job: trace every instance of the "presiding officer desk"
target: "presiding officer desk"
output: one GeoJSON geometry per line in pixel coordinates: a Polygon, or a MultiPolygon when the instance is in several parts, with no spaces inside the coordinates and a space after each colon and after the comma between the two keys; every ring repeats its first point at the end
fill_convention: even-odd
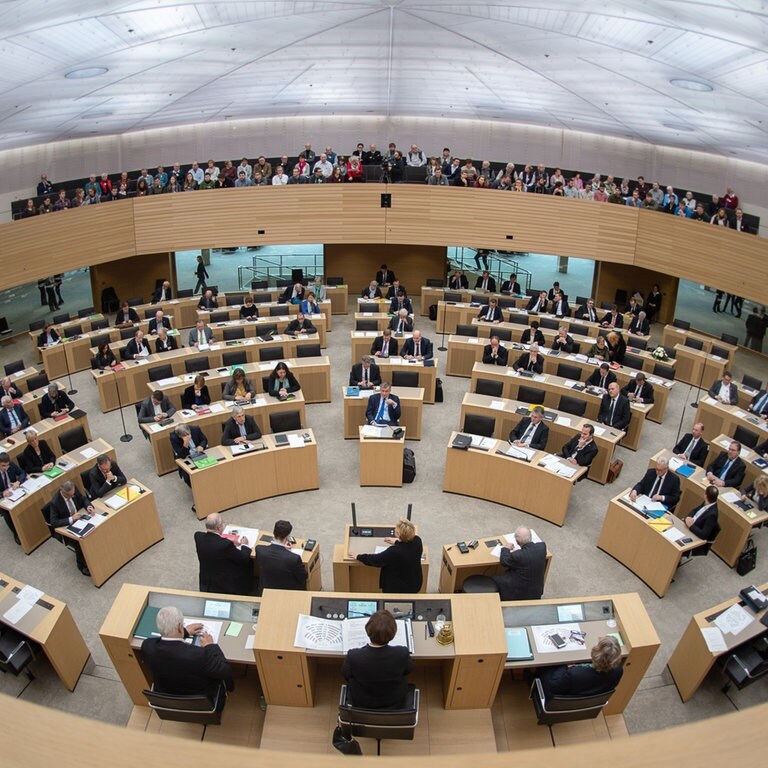
{"type": "Polygon", "coordinates": [[[505,455],[499,451],[510,448],[508,441],[485,438],[489,446],[488,450],[472,448],[460,449],[451,446],[459,432],[453,432],[448,442],[443,491],[470,496],[516,508],[560,526],[565,523],[572,491],[577,481],[587,473],[587,468],[567,464],[561,459],[553,465],[553,470],[540,463],[552,454],[542,451],[534,451],[530,461],[524,461],[505,455]],[[569,477],[559,474],[556,470],[560,467],[566,467],[574,473],[569,477]]]}
{"type": "Polygon", "coordinates": [[[21,592],[28,585],[0,572],[0,625],[9,627],[22,635],[42,650],[62,682],[70,692],[74,690],[90,653],[67,605],[63,602],[47,595],[31,595],[26,602],[32,606],[20,617],[6,616],[20,601],[19,594],[25,599],[27,593],[21,592]]]}
{"type": "MultiPolygon", "coordinates": [[[[401,413],[399,424],[406,428],[407,439],[421,440],[424,391],[422,387],[399,387],[392,387],[392,393],[400,399],[401,413]]],[[[366,423],[366,411],[369,398],[380,390],[378,386],[371,389],[360,389],[359,395],[348,395],[346,385],[341,392],[344,404],[344,439],[356,439],[359,435],[359,426],[366,423]]]]}
{"type": "MultiPolygon", "coordinates": [[[[198,318],[204,320],[211,328],[216,336],[221,337],[226,329],[242,329],[246,337],[262,336],[264,327],[269,325],[276,326],[275,334],[283,334],[289,324],[297,315],[290,316],[286,305],[284,315],[260,317],[254,320],[240,319],[239,310],[231,309],[223,311],[198,311],[198,318]],[[228,319],[211,319],[211,315],[215,318],[226,315],[228,319]]],[[[318,333],[301,335],[301,339],[307,336],[319,341],[321,348],[326,348],[326,318],[331,315],[325,313],[309,315],[307,316],[318,333]]]]}

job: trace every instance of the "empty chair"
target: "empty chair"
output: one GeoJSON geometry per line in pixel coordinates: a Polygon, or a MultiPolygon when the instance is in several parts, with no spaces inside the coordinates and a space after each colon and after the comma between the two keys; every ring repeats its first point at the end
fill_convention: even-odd
{"type": "Polygon", "coordinates": [[[542,405],[544,402],[545,396],[545,392],[537,388],[526,386],[520,386],[518,392],[517,399],[523,402],[542,405]]]}
{"type": "Polygon", "coordinates": [[[570,335],[577,335],[590,336],[590,330],[587,326],[576,324],[570,324],[569,331],[570,335]]]}
{"type": "Polygon", "coordinates": [[[16,360],[4,366],[5,373],[6,377],[24,370],[25,365],[23,360],[16,360]]]}
{"type": "Polygon", "coordinates": [[[260,323],[258,326],[259,336],[264,337],[276,334],[277,332],[277,323],[260,323]]]}
{"type": "Polygon", "coordinates": [[[260,361],[278,361],[284,358],[283,346],[276,346],[261,349],[259,353],[260,357],[259,356],[260,361]]]}
{"type": "Polygon", "coordinates": [[[276,281],[276,288],[285,288],[293,285],[295,283],[291,279],[279,278],[276,281]]]}
{"type": "Polygon", "coordinates": [[[290,411],[281,411],[269,414],[270,429],[273,433],[286,432],[286,431],[299,430],[302,428],[300,411],[296,410],[290,411]]]}
{"type": "Polygon", "coordinates": [[[154,317],[157,311],[157,310],[154,306],[144,310],[144,319],[150,319],[154,317]]]}
{"type": "Polygon", "coordinates": [[[254,293],[253,295],[254,303],[259,304],[265,303],[269,303],[273,300],[270,293],[254,293]]]}
{"type": "Polygon", "coordinates": [[[63,453],[68,453],[88,443],[88,439],[84,428],[81,424],[77,426],[65,431],[59,435],[59,443],[63,453]]]}
{"type": "Polygon", "coordinates": [[[444,297],[445,302],[462,302],[462,294],[454,292],[445,292],[444,297]]]}
{"type": "Polygon", "coordinates": [[[631,341],[631,346],[640,350],[647,350],[648,340],[649,339],[645,338],[633,337],[631,341]]]}
{"type": "Polygon", "coordinates": [[[341,276],[335,276],[331,277],[327,277],[325,282],[327,286],[335,286],[344,285],[344,278],[341,276]]]}
{"type": "Polygon", "coordinates": [[[97,320],[92,321],[91,326],[92,331],[104,329],[109,327],[109,322],[106,318],[102,318],[97,320]]]}
{"type": "Polygon", "coordinates": [[[210,322],[212,323],[227,322],[229,319],[229,311],[215,311],[210,313],[210,322]]]}
{"type": "Polygon", "coordinates": [[[244,301],[244,297],[243,294],[229,294],[229,292],[226,296],[226,305],[229,306],[238,305],[242,305],[244,301]]]}
{"type": "Polygon", "coordinates": [[[600,308],[604,310],[610,310],[614,307],[614,302],[605,301],[601,301],[600,304],[600,308]]]}
{"type": "Polygon", "coordinates": [[[40,388],[48,385],[49,379],[46,372],[44,370],[39,373],[30,377],[26,380],[26,384],[28,392],[32,392],[40,388]]]}
{"type": "Polygon", "coordinates": [[[496,327],[493,331],[492,335],[497,336],[500,341],[512,341],[512,334],[510,329],[496,327]]]}
{"type": "Polygon", "coordinates": [[[624,358],[623,363],[624,366],[632,368],[636,370],[642,370],[643,364],[643,360],[640,356],[627,353],[624,358]]]}
{"type": "Polygon", "coordinates": [[[375,319],[367,318],[356,320],[356,324],[355,329],[359,331],[378,331],[378,321],[375,319]]]}
{"type": "MultiPolygon", "coordinates": [[[[268,376],[263,376],[261,377],[262,387],[262,391],[264,392],[268,392],[269,388],[270,377],[267,375],[268,376]]],[[[224,426],[224,424],[222,424],[222,429],[224,426]]]]}
{"type": "Polygon", "coordinates": [[[224,366],[228,367],[236,365],[245,365],[247,362],[247,356],[245,350],[236,350],[234,351],[224,352],[222,356],[222,362],[224,366]]]}
{"type": "Polygon", "coordinates": [[[159,719],[203,725],[203,739],[208,725],[217,725],[221,723],[222,712],[226,701],[226,690],[224,684],[220,683],[215,696],[211,698],[205,695],[186,695],[159,693],[153,689],[143,691],[149,706],[157,715],[159,719]]]}
{"type": "Polygon", "coordinates": [[[193,295],[193,289],[179,289],[177,293],[177,298],[181,299],[182,298],[191,298],[193,295]]]}
{"type": "Polygon", "coordinates": [[[43,318],[42,320],[37,320],[29,323],[29,331],[38,331],[43,329],[46,322],[43,318]]]}
{"type": "Polygon", "coordinates": [[[121,340],[129,340],[134,338],[136,332],[135,328],[131,326],[132,327],[121,328],[119,332],[121,340]]]}
{"type": "Polygon", "coordinates": [[[739,425],[736,428],[733,434],[733,439],[738,442],[749,448],[754,449],[757,445],[760,439],[759,435],[743,426],[739,425]]]}
{"type": "Polygon", "coordinates": [[[145,303],[143,297],[133,297],[126,300],[128,304],[132,307],[141,305],[145,303]]]}
{"type": "Polygon", "coordinates": [[[499,593],[499,585],[489,576],[479,574],[475,574],[467,577],[463,582],[461,587],[461,591],[466,594],[488,594],[499,593]]]}
{"type": "Polygon", "coordinates": [[[268,289],[268,280],[255,280],[251,282],[251,287],[252,291],[259,290],[268,289]]]}
{"type": "Polygon", "coordinates": [[[730,334],[722,333],[721,336],[721,340],[725,343],[734,345],[738,345],[738,338],[730,334]]]}
{"type": "Polygon", "coordinates": [[[603,709],[614,692],[614,688],[602,693],[589,696],[569,695],[553,695],[546,699],[541,681],[538,677],[533,680],[530,695],[537,717],[538,724],[550,726],[559,723],[591,719],[596,718],[603,709]]]}
{"type": "Polygon", "coordinates": [[[33,681],[34,677],[28,668],[35,657],[31,646],[24,636],[8,626],[3,626],[0,630],[0,671],[9,672],[16,677],[24,671],[29,679],[33,681]]]}
{"type": "Polygon", "coordinates": [[[704,341],[689,337],[684,340],[684,346],[694,349],[699,350],[703,350],[703,342],[704,341]]]}
{"type": "Polygon", "coordinates": [[[759,638],[749,645],[739,648],[720,659],[723,671],[728,680],[722,691],[727,692],[730,688],[734,684],[738,690],[742,690],[768,673],[768,655],[765,638],[759,638]]]}
{"type": "Polygon", "coordinates": [[[711,354],[715,356],[720,357],[724,359],[727,359],[729,355],[729,350],[723,347],[718,346],[713,344],[711,348],[711,354]]]}
{"type": "Polygon", "coordinates": [[[442,287],[443,283],[442,279],[436,278],[427,278],[425,284],[428,287],[442,287]]]}
{"type": "Polygon", "coordinates": [[[581,306],[582,306],[586,305],[590,298],[581,296],[577,296],[575,300],[576,305],[581,306]]]}
{"type": "Polygon", "coordinates": [[[585,415],[587,402],[567,395],[562,395],[559,402],[558,410],[581,417],[585,415]]]}
{"type": "Polygon", "coordinates": [[[463,432],[486,437],[492,437],[495,430],[495,418],[471,414],[467,414],[464,419],[463,432]]]}
{"type": "Polygon", "coordinates": [[[675,318],[672,323],[673,327],[679,328],[683,330],[690,330],[690,322],[675,318]]]}
{"type": "Polygon", "coordinates": [[[90,473],[92,468],[90,467],[86,469],[79,472],[79,476],[81,481],[82,488],[85,496],[91,499],[93,498],[90,493],[90,473]]]}
{"type": "Polygon", "coordinates": [[[129,353],[127,345],[126,346],[121,347],[118,352],[120,360],[125,361],[132,359],[129,353]]]}
{"type": "Polygon", "coordinates": [[[510,313],[508,317],[508,322],[516,324],[524,325],[528,326],[528,316],[515,313],[510,313]]]}
{"type": "Polygon", "coordinates": [[[541,317],[539,320],[540,327],[543,329],[558,330],[560,323],[556,318],[541,317]]]}
{"type": "Polygon", "coordinates": [[[753,376],[744,373],[742,380],[743,385],[752,389],[759,391],[762,389],[762,381],[753,376]]]}
{"type": "Polygon", "coordinates": [[[380,305],[376,302],[360,302],[358,306],[358,312],[369,312],[376,313],[380,311],[380,305]]]}
{"type": "Polygon", "coordinates": [[[147,373],[148,381],[152,382],[173,377],[173,370],[171,364],[163,364],[149,369],[147,373]]]}
{"type": "Polygon", "coordinates": [[[224,341],[241,339],[245,338],[245,329],[241,327],[224,328],[222,336],[224,341]]]}
{"type": "Polygon", "coordinates": [[[582,369],[580,367],[565,363],[559,363],[557,367],[557,375],[558,377],[580,381],[583,373],[582,369]]]}
{"type": "Polygon", "coordinates": [[[308,344],[301,344],[297,346],[296,353],[297,358],[321,357],[321,347],[319,343],[310,343],[308,344]]]}
{"type": "Polygon", "coordinates": [[[195,373],[207,370],[209,369],[210,365],[208,356],[201,356],[185,361],[185,369],[187,373],[195,373]]]}
{"type": "Polygon", "coordinates": [[[671,359],[676,359],[676,355],[677,353],[675,348],[673,347],[667,346],[663,346],[666,356],[670,358],[671,359]]]}
{"type": "Polygon", "coordinates": [[[393,386],[402,387],[419,387],[419,374],[415,371],[393,371],[391,382],[393,386]]]}
{"type": "Polygon", "coordinates": [[[54,315],[52,319],[53,324],[60,324],[68,322],[70,319],[69,313],[61,313],[63,314],[54,315]]]}
{"type": "Polygon", "coordinates": [[[457,324],[456,329],[456,334],[461,336],[472,337],[478,337],[478,326],[463,324],[457,324]]]}
{"type": "Polygon", "coordinates": [[[495,397],[502,397],[503,393],[503,381],[489,380],[480,378],[476,380],[475,393],[478,394],[495,397]]]}
{"type": "Polygon", "coordinates": [[[278,304],[280,305],[270,306],[269,309],[269,316],[285,316],[289,315],[289,309],[288,305],[284,304],[278,304]]]}
{"type": "MultiPolygon", "coordinates": [[[[96,313],[95,311],[95,307],[92,306],[88,307],[82,308],[78,310],[78,318],[85,318],[90,316],[96,313]]],[[[139,303],[143,303],[141,300],[139,303]]]]}
{"type": "Polygon", "coordinates": [[[675,379],[675,368],[671,366],[660,363],[655,363],[653,370],[653,375],[664,379],[673,380],[675,379]]]}
{"type": "Polygon", "coordinates": [[[498,307],[503,308],[509,309],[515,307],[516,303],[515,299],[510,297],[500,297],[498,300],[498,307]]]}
{"type": "Polygon", "coordinates": [[[82,325],[78,324],[69,326],[66,330],[66,336],[69,338],[81,335],[83,331],[82,330],[82,325]]]}
{"type": "Polygon", "coordinates": [[[471,293],[470,296],[470,302],[472,303],[479,304],[483,305],[488,303],[486,294],[480,293],[471,293]]]}

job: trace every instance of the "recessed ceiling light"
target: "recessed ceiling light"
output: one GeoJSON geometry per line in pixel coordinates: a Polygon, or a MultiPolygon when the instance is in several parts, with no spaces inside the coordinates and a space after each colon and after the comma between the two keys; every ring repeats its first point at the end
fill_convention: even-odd
{"type": "Polygon", "coordinates": [[[674,78],[669,81],[671,85],[682,89],[701,92],[709,92],[713,91],[713,87],[706,83],[701,81],[679,78],[674,78]]]}
{"type": "Polygon", "coordinates": [[[108,72],[108,68],[104,67],[87,67],[89,68],[84,68],[73,70],[65,74],[65,78],[70,79],[82,79],[100,76],[108,72]]]}

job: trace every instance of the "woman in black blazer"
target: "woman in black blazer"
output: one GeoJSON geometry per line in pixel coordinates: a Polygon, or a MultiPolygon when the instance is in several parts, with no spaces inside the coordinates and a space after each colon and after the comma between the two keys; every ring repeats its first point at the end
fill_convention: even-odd
{"type": "Polygon", "coordinates": [[[662,296],[658,284],[654,284],[647,298],[646,302],[647,318],[649,323],[653,323],[660,310],[662,303],[662,296]]]}
{"type": "Polygon", "coordinates": [[[185,389],[182,396],[182,408],[187,409],[192,409],[197,407],[210,405],[211,400],[208,388],[205,383],[205,377],[199,374],[195,378],[193,384],[185,389]]]}
{"type": "Polygon", "coordinates": [[[421,588],[423,579],[421,558],[423,550],[422,540],[415,533],[415,526],[407,519],[401,519],[395,527],[395,538],[384,539],[390,546],[380,554],[358,554],[356,559],[366,565],[381,568],[379,583],[380,588],[386,593],[418,593],[421,588]]]}
{"type": "Polygon", "coordinates": [[[37,432],[33,429],[29,429],[24,432],[28,444],[27,445],[19,458],[19,463],[24,470],[29,474],[34,473],[39,473],[52,468],[55,464],[56,459],[55,455],[48,445],[46,441],[39,439],[37,432]]]}
{"type": "Polygon", "coordinates": [[[104,343],[99,347],[97,352],[93,359],[94,368],[103,369],[116,366],[118,364],[117,360],[108,343],[104,343]]]}
{"type": "Polygon", "coordinates": [[[280,399],[285,399],[290,394],[300,390],[301,388],[297,379],[290,371],[285,363],[279,362],[269,376],[267,393],[271,396],[280,399]]]}
{"type": "Polygon", "coordinates": [[[591,651],[592,663],[556,666],[537,671],[537,676],[541,679],[546,697],[554,695],[590,696],[608,692],[617,686],[622,676],[621,647],[614,636],[607,636],[599,639],[591,651]]]}
{"type": "Polygon", "coordinates": [[[355,707],[374,709],[395,709],[404,706],[408,692],[407,675],[413,670],[413,662],[407,648],[403,646],[390,646],[389,642],[395,637],[397,629],[395,619],[389,611],[382,610],[374,613],[367,622],[365,628],[369,638],[369,644],[363,647],[350,650],[345,658],[343,666],[343,673],[348,685],[348,700],[355,707]]]}

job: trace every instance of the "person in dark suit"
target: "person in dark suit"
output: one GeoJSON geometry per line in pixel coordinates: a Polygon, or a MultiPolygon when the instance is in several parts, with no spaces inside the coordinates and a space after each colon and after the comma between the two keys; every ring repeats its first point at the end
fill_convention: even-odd
{"type": "Polygon", "coordinates": [[[575,315],[577,319],[584,320],[591,322],[597,322],[597,311],[595,307],[594,301],[591,297],[584,306],[583,304],[577,311],[575,315]]]}
{"type": "MultiPolygon", "coordinates": [[[[157,628],[161,636],[145,638],[141,646],[141,654],[151,673],[155,691],[162,693],[180,695],[206,695],[213,701],[222,682],[228,691],[234,690],[234,682],[231,668],[218,644],[214,643],[210,634],[203,630],[203,623],[191,623],[186,629],[182,612],[174,606],[166,606],[159,610],[156,618],[157,628]],[[199,635],[199,645],[179,642],[192,635],[199,635]]],[[[226,698],[219,697],[219,709],[223,708],[226,698]]]]}
{"type": "Polygon", "coordinates": [[[623,673],[620,644],[614,636],[606,636],[599,639],[591,651],[592,662],[587,664],[562,665],[543,668],[537,671],[537,676],[541,680],[546,699],[554,695],[590,696],[606,693],[616,688],[620,681],[623,673]]]}
{"type": "Polygon", "coordinates": [[[756,415],[764,417],[768,416],[768,390],[762,389],[752,399],[748,408],[750,412],[756,415]]]}
{"type": "Polygon", "coordinates": [[[569,317],[571,313],[568,303],[562,293],[556,293],[551,300],[551,312],[558,317],[569,317]]]}
{"type": "Polygon", "coordinates": [[[543,313],[547,312],[548,303],[546,291],[542,291],[538,294],[531,297],[526,306],[526,311],[531,312],[543,313]]]}
{"type": "Polygon", "coordinates": [[[295,336],[299,334],[313,334],[317,333],[317,328],[314,326],[309,318],[305,317],[304,313],[300,311],[297,313],[296,317],[289,322],[285,330],[285,334],[291,336],[295,336]]]}
{"type": "Polygon", "coordinates": [[[397,314],[403,309],[405,309],[409,315],[413,314],[413,308],[411,300],[406,295],[401,288],[400,291],[393,297],[392,297],[389,309],[389,313],[393,314],[397,314]]]}
{"type": "Polygon", "coordinates": [[[580,434],[575,436],[563,445],[559,455],[567,460],[570,464],[578,466],[590,466],[598,452],[598,447],[594,440],[594,425],[587,424],[582,427],[580,434]]]}
{"type": "Polygon", "coordinates": [[[625,309],[625,314],[632,314],[633,318],[637,317],[642,310],[635,297],[633,295],[625,309]]]}
{"type": "Polygon", "coordinates": [[[616,307],[615,303],[602,319],[601,324],[604,327],[621,329],[623,326],[623,317],[618,311],[617,305],[616,307]]]}
{"type": "Polygon", "coordinates": [[[526,344],[535,343],[541,346],[546,346],[546,341],[543,333],[540,329],[540,325],[538,321],[534,320],[531,323],[529,328],[526,328],[521,337],[521,344],[526,344]]]}
{"type": "Polygon", "coordinates": [[[567,301],[567,296],[561,287],[559,281],[554,281],[552,287],[549,289],[547,297],[549,302],[554,302],[557,295],[558,294],[562,295],[563,299],[567,301]]]}
{"type": "Polygon", "coordinates": [[[242,536],[236,541],[223,537],[224,525],[222,517],[219,513],[210,513],[205,520],[205,531],[196,531],[194,535],[195,545],[199,563],[199,591],[240,595],[251,595],[253,583],[253,565],[251,555],[252,551],[247,538],[242,536]]]}
{"type": "Polygon", "coordinates": [[[387,358],[391,356],[397,356],[398,350],[398,340],[392,337],[392,330],[388,328],[383,331],[382,335],[375,338],[371,348],[371,354],[375,357],[380,357],[387,358]]]}
{"type": "Polygon", "coordinates": [[[508,366],[508,351],[505,347],[501,345],[498,336],[492,336],[489,343],[484,348],[482,360],[484,364],[504,366],[508,366]]]}
{"type": "Polygon", "coordinates": [[[375,365],[370,356],[366,355],[362,357],[361,363],[352,366],[349,379],[349,386],[358,386],[362,388],[368,389],[381,384],[381,379],[379,366],[375,365]]]}
{"type": "MultiPolygon", "coordinates": [[[[242,320],[254,320],[258,318],[258,309],[254,302],[254,299],[252,295],[247,295],[244,300],[244,301],[239,310],[239,318],[242,320]]],[[[314,293],[309,295],[314,297],[314,293]]],[[[302,308],[306,310],[307,308],[302,306],[302,308]]]]}
{"type": "Polygon", "coordinates": [[[629,425],[631,418],[631,410],[629,401],[627,397],[621,394],[619,387],[618,382],[612,382],[608,387],[608,391],[602,398],[601,405],[598,416],[598,421],[602,424],[613,427],[620,430],[625,431],[629,425]]]}
{"type": "Polygon", "coordinates": [[[487,305],[481,308],[481,309],[477,316],[478,320],[495,323],[501,323],[503,320],[502,312],[498,305],[498,301],[495,297],[491,297],[487,305]]]}
{"type": "Polygon", "coordinates": [[[709,447],[703,437],[704,427],[704,423],[697,423],[693,425],[692,433],[686,433],[674,447],[673,452],[678,458],[688,461],[702,468],[707,456],[709,447]]]}
{"type": "MultiPolygon", "coordinates": [[[[194,425],[178,424],[171,433],[169,437],[172,450],[175,459],[188,459],[192,461],[200,457],[208,446],[208,440],[200,428],[194,425]]],[[[184,471],[179,467],[177,471],[180,477],[191,488],[189,473],[184,471]]],[[[191,510],[196,511],[194,504],[191,510]]]]}
{"type": "Polygon", "coordinates": [[[610,369],[609,363],[603,362],[587,379],[585,383],[587,386],[598,387],[606,392],[609,384],[617,381],[617,377],[610,369]]]}
{"type": "Polygon", "coordinates": [[[174,350],[178,348],[176,337],[168,335],[168,331],[165,327],[161,327],[158,332],[155,347],[156,353],[162,353],[174,350]]]}
{"type": "Polygon", "coordinates": [[[629,327],[629,333],[634,335],[647,336],[650,332],[650,325],[647,319],[646,313],[644,311],[640,310],[637,315],[633,317],[629,327]]]}
{"type": "Polygon", "coordinates": [[[661,457],[656,460],[656,467],[648,469],[642,479],[634,485],[630,493],[630,498],[634,503],[639,495],[648,496],[652,501],[661,503],[671,510],[676,506],[680,499],[681,493],[679,477],[674,473],[669,471],[666,457],[661,457]]]}
{"type": "MultiPolygon", "coordinates": [[[[407,292],[406,287],[402,286],[399,279],[395,279],[389,287],[387,291],[386,298],[390,300],[396,299],[401,292],[404,297],[407,297],[407,292]]],[[[408,310],[412,313],[412,308],[408,310]]]]}
{"type": "Polygon", "coordinates": [[[110,458],[105,454],[98,456],[96,464],[91,470],[88,475],[89,483],[89,490],[91,498],[100,498],[116,488],[126,485],[127,479],[118,466],[117,462],[112,462],[110,458]]]}
{"type": "Polygon", "coordinates": [[[155,390],[151,396],[142,401],[138,414],[138,422],[141,424],[158,422],[173,416],[176,410],[170,401],[161,390],[155,390]]]}
{"type": "Polygon", "coordinates": [[[363,289],[360,296],[364,299],[372,300],[376,299],[381,298],[381,291],[377,282],[376,281],[372,281],[367,288],[363,289]]]}
{"type": "Polygon", "coordinates": [[[283,400],[287,398],[289,394],[299,391],[301,387],[297,379],[284,362],[279,362],[269,375],[267,389],[267,394],[273,397],[283,400]]]}
{"type": "Polygon", "coordinates": [[[19,457],[19,463],[26,473],[40,473],[50,469],[54,466],[56,458],[55,455],[45,440],[39,438],[37,431],[31,427],[24,432],[27,443],[27,445],[22,453],[19,457]]]}
{"type": "Polygon", "coordinates": [[[467,278],[461,270],[456,270],[450,278],[448,282],[448,287],[452,290],[464,290],[468,289],[468,282],[467,278]]]}
{"type": "Polygon", "coordinates": [[[401,308],[395,316],[391,318],[388,329],[396,333],[400,334],[413,331],[413,319],[409,317],[407,309],[401,308]]]}
{"type": "MultiPolygon", "coordinates": [[[[50,514],[50,526],[55,527],[68,526],[85,516],[94,514],[94,508],[87,498],[83,496],[72,481],[65,481],[60,488],[54,495],[49,504],[50,514]]],[[[75,549],[77,567],[83,575],[90,576],[79,542],[79,541],[72,542],[75,549]]],[[[0,472],[2,468],[2,459],[0,455],[0,472]]]]}
{"type": "Polygon", "coordinates": [[[718,523],[718,514],[717,501],[719,493],[718,488],[713,485],[709,485],[705,490],[705,501],[694,508],[689,513],[684,519],[685,524],[693,534],[707,541],[713,541],[718,523]]]}
{"type": "Polygon", "coordinates": [[[745,462],[740,458],[741,444],[732,440],[726,452],[721,452],[717,458],[707,468],[707,479],[714,485],[718,487],[738,487],[742,484],[746,470],[745,462]]]}
{"type": "Polygon", "coordinates": [[[211,399],[207,385],[205,384],[206,378],[201,374],[197,374],[192,384],[183,391],[181,403],[183,409],[193,409],[205,406],[210,405],[211,399]]]}
{"type": "Polygon", "coordinates": [[[388,645],[397,633],[396,621],[389,611],[376,611],[364,625],[369,639],[369,644],[361,648],[351,649],[346,655],[342,670],[348,686],[348,700],[356,707],[372,709],[394,709],[402,707],[405,703],[408,692],[407,676],[413,669],[413,662],[407,647],[388,645]]]}
{"type": "Polygon", "coordinates": [[[214,296],[212,290],[207,289],[201,296],[197,306],[199,310],[209,310],[217,309],[219,305],[217,300],[214,296]]]}
{"type": "Polygon", "coordinates": [[[151,303],[158,303],[164,301],[168,301],[173,298],[173,294],[170,282],[166,279],[155,292],[151,303]]]}
{"type": "Polygon", "coordinates": [[[301,282],[297,282],[292,285],[288,285],[280,296],[280,303],[297,304],[301,304],[305,297],[305,288],[301,282]]]}
{"type": "Polygon", "coordinates": [[[733,377],[731,371],[725,371],[721,380],[716,380],[708,391],[709,396],[722,403],[734,405],[738,404],[738,392],[736,384],[733,381],[733,377]]]}
{"type": "Polygon", "coordinates": [[[15,405],[12,399],[7,396],[3,396],[0,400],[0,430],[5,438],[29,426],[30,422],[29,418],[21,405],[15,405]]]}
{"type": "Polygon", "coordinates": [[[507,281],[503,281],[501,288],[501,293],[508,293],[514,295],[518,295],[522,294],[520,285],[517,279],[517,275],[514,273],[512,273],[507,281]]]}
{"type": "Polygon", "coordinates": [[[495,280],[486,269],[477,279],[475,285],[475,289],[495,293],[496,291],[496,285],[495,280]]]}
{"type": "Polygon", "coordinates": [[[402,349],[402,357],[407,359],[424,360],[431,360],[433,357],[433,346],[430,340],[422,336],[421,331],[417,329],[413,331],[412,338],[405,340],[402,349]]]}
{"type": "Polygon", "coordinates": [[[654,393],[652,385],[648,382],[644,373],[638,371],[633,382],[628,382],[626,386],[621,390],[623,395],[627,397],[632,402],[641,403],[654,403],[654,393]]]}
{"type": "Polygon", "coordinates": [[[148,342],[144,339],[144,333],[141,329],[137,329],[133,339],[129,340],[125,349],[125,359],[137,359],[146,357],[151,353],[148,342]]]}
{"type": "Polygon", "coordinates": [[[539,450],[546,450],[549,433],[549,428],[543,420],[544,414],[544,409],[540,406],[536,406],[531,411],[529,417],[524,417],[509,434],[509,442],[519,446],[529,446],[534,449],[539,450]]]}
{"type": "Polygon", "coordinates": [[[121,304],[121,309],[117,312],[114,325],[119,326],[135,324],[140,322],[139,316],[133,308],[126,301],[121,304]]]}
{"type": "Polygon", "coordinates": [[[18,388],[13,384],[10,376],[4,376],[0,382],[0,397],[8,396],[14,399],[19,399],[23,396],[18,388]]]}
{"type": "Polygon", "coordinates": [[[150,320],[148,328],[149,334],[157,334],[158,328],[164,327],[168,330],[171,330],[171,322],[169,318],[165,316],[162,310],[158,310],[155,314],[155,317],[150,320]]]}
{"type": "Polygon", "coordinates": [[[290,543],[288,539],[292,531],[292,525],[289,521],[279,520],[275,524],[273,531],[273,539],[268,546],[260,546],[256,548],[256,562],[260,571],[260,594],[266,589],[306,590],[307,573],[300,556],[290,551],[290,543]]]}
{"type": "Polygon", "coordinates": [[[197,346],[201,344],[211,344],[214,340],[214,335],[212,330],[201,318],[196,321],[195,327],[190,330],[188,338],[188,343],[190,347],[197,346]]]}
{"type": "Polygon", "coordinates": [[[42,330],[38,336],[37,346],[40,348],[51,346],[60,340],[60,336],[50,323],[46,323],[42,330]]]}
{"type": "Polygon", "coordinates": [[[399,398],[391,393],[391,383],[382,381],[379,392],[374,394],[369,397],[366,411],[366,423],[373,425],[383,425],[398,426],[401,414],[401,408],[399,398]]]}
{"type": "Polygon", "coordinates": [[[97,352],[93,359],[91,364],[93,368],[103,370],[107,368],[115,367],[118,363],[117,359],[112,351],[108,342],[106,342],[99,347],[97,352]]]}
{"type": "Polygon", "coordinates": [[[235,405],[232,410],[232,417],[225,422],[222,437],[222,445],[228,446],[232,445],[245,443],[260,439],[262,435],[253,416],[246,415],[244,409],[240,406],[235,405]]]}
{"type": "Polygon", "coordinates": [[[513,364],[513,368],[517,371],[529,371],[537,374],[541,374],[543,370],[543,358],[539,353],[539,348],[538,344],[534,343],[530,345],[529,351],[522,354],[513,364]]]}
{"type": "Polygon", "coordinates": [[[376,281],[379,285],[390,284],[394,282],[396,278],[394,272],[388,268],[386,264],[382,264],[380,268],[376,274],[376,281]]]}
{"type": "Polygon", "coordinates": [[[540,599],[543,593],[546,564],[546,544],[540,541],[533,543],[530,528],[519,526],[513,535],[518,546],[513,549],[502,547],[500,555],[500,564],[507,570],[492,577],[499,588],[501,601],[540,599]]]}
{"type": "Polygon", "coordinates": [[[552,342],[552,347],[553,351],[557,351],[569,354],[576,350],[576,345],[572,337],[569,335],[565,326],[560,326],[558,330],[558,334],[552,342]]]}
{"type": "Polygon", "coordinates": [[[379,585],[383,593],[400,593],[415,594],[420,591],[423,580],[422,565],[421,561],[423,549],[422,539],[416,534],[416,529],[412,522],[406,519],[400,519],[396,525],[394,538],[385,537],[385,542],[391,546],[378,554],[362,553],[356,556],[356,560],[367,566],[380,568],[379,585]]]}
{"type": "MultiPolygon", "coordinates": [[[[26,480],[27,476],[26,472],[20,467],[13,463],[7,453],[3,452],[0,455],[0,493],[4,498],[9,496],[26,480]]],[[[4,518],[14,537],[16,544],[21,544],[13,521],[9,512],[4,509],[0,509],[0,513],[4,518]]]]}
{"type": "Polygon", "coordinates": [[[49,383],[46,394],[42,397],[39,403],[39,410],[41,419],[56,417],[67,414],[76,408],[74,403],[64,390],[60,390],[56,383],[49,383]]]}

